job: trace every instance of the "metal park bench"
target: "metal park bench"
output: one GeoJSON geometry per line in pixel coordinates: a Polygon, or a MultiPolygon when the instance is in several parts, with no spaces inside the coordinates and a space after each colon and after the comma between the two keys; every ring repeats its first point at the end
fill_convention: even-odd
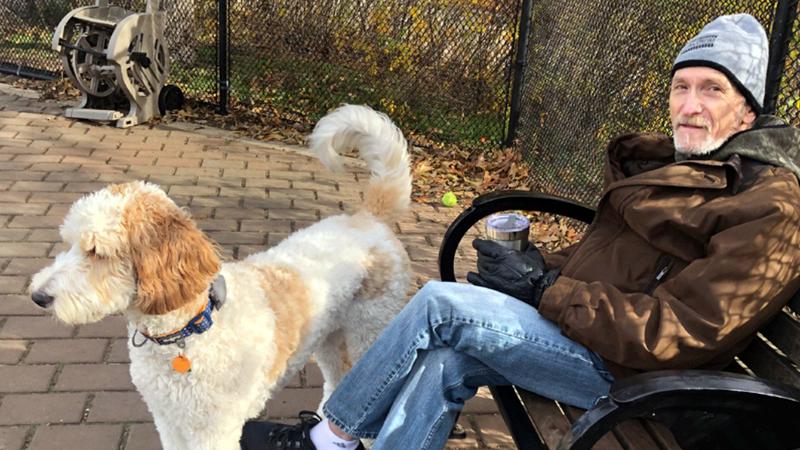
{"type": "MultiPolygon", "coordinates": [[[[780,314],[771,321],[725,371],[690,370],[650,372],[622,379],[615,383],[610,394],[591,410],[584,411],[543,398],[514,386],[491,386],[491,391],[518,448],[527,450],[560,449],[644,450],[669,449],[727,449],[760,450],[800,448],[800,302],[800,294],[794,296],[780,314]]],[[[595,212],[592,208],[566,199],[525,191],[503,191],[479,197],[448,228],[440,248],[439,267],[442,281],[456,281],[455,268],[459,244],[470,229],[489,214],[509,210],[536,211],[567,217],[590,224],[595,212]]]]}

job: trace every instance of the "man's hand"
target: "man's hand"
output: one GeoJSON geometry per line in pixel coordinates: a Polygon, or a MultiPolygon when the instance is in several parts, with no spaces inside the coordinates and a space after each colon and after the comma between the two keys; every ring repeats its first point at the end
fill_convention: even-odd
{"type": "Polygon", "coordinates": [[[472,284],[500,291],[519,299],[536,307],[544,289],[549,286],[555,279],[548,280],[547,286],[539,283],[545,274],[546,267],[542,256],[535,246],[530,246],[523,252],[507,248],[491,240],[475,239],[472,245],[478,252],[478,273],[471,272],[467,273],[467,280],[472,284]]]}

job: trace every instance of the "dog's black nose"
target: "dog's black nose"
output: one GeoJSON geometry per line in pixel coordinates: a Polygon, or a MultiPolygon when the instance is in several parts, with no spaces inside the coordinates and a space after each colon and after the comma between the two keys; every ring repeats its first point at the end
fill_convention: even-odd
{"type": "Polygon", "coordinates": [[[54,302],[54,298],[46,293],[42,291],[37,291],[32,294],[32,298],[35,303],[39,306],[43,308],[47,308],[49,306],[54,302]]]}

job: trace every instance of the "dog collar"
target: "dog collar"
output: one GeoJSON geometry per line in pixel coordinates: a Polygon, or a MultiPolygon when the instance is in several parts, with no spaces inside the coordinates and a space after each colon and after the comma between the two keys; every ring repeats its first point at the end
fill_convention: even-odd
{"type": "Polygon", "coordinates": [[[177,343],[182,344],[185,338],[193,334],[201,334],[210,329],[213,324],[213,320],[211,314],[213,309],[219,310],[225,301],[226,297],[226,288],[225,279],[220,275],[215,280],[209,290],[209,300],[201,310],[183,328],[168,333],[155,336],[151,336],[143,332],[136,330],[148,340],[161,345],[169,345],[177,343]]]}
{"type": "Polygon", "coordinates": [[[160,345],[168,345],[180,342],[192,334],[201,334],[210,329],[213,324],[211,313],[213,307],[213,303],[210,298],[204,308],[195,316],[181,329],[165,334],[155,336],[151,336],[145,333],[140,332],[144,337],[151,341],[160,345]]]}

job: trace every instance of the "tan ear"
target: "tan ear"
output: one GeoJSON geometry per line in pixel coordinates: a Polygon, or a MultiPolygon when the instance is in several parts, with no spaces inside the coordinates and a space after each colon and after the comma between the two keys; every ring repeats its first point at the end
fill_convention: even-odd
{"type": "Polygon", "coordinates": [[[138,294],[135,304],[144,314],[164,314],[184,306],[206,290],[220,267],[220,260],[215,246],[198,228],[188,214],[166,199],[150,194],[143,194],[133,201],[126,212],[126,226],[128,230],[132,258],[137,277],[138,294]]]}

